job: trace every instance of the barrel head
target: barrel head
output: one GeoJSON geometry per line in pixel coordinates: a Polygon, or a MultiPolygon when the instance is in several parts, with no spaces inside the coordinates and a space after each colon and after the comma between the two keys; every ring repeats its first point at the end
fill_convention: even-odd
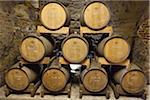
{"type": "Polygon", "coordinates": [[[5,81],[8,87],[13,90],[17,91],[21,91],[27,88],[29,84],[29,80],[28,77],[24,71],[18,68],[14,68],[12,69],[11,69],[6,73],[5,77],[5,81]]]}
{"type": "Polygon", "coordinates": [[[88,54],[88,45],[84,42],[85,41],[79,38],[71,38],[69,39],[63,44],[62,49],[63,55],[66,60],[72,63],[79,63],[85,59],[88,54]]]}
{"type": "Polygon", "coordinates": [[[67,78],[64,73],[60,70],[58,69],[53,68],[51,69],[50,69],[44,72],[42,79],[42,82],[45,88],[50,91],[55,92],[61,91],[65,86],[67,82],[68,79],[67,78]]]}
{"type": "Polygon", "coordinates": [[[126,92],[131,93],[138,93],[143,91],[146,85],[146,79],[144,73],[140,72],[142,71],[138,71],[134,70],[136,71],[130,71],[126,73],[122,79],[121,84],[122,87],[126,92]]]}
{"type": "Polygon", "coordinates": [[[22,43],[20,47],[20,52],[22,57],[27,61],[32,62],[36,62],[42,59],[45,55],[45,48],[42,42],[42,41],[37,38],[33,37],[29,37],[25,38],[22,42],[22,43]]]}
{"type": "Polygon", "coordinates": [[[49,29],[54,29],[52,30],[57,29],[58,29],[62,27],[65,23],[67,19],[67,13],[64,7],[64,6],[61,5],[61,4],[54,2],[50,2],[52,3],[49,3],[43,7],[43,9],[41,11],[40,15],[40,19],[42,23],[45,27],[49,29]]]}
{"type": "Polygon", "coordinates": [[[105,54],[103,54],[105,58],[109,61],[113,63],[118,63],[122,62],[127,59],[127,58],[129,55],[130,51],[130,47],[126,40],[125,40],[121,38],[114,38],[110,39],[107,41],[106,42],[103,49],[104,50],[103,53],[105,54]]]}
{"type": "Polygon", "coordinates": [[[103,90],[107,85],[108,81],[108,79],[107,75],[103,72],[99,70],[91,70],[87,72],[84,76],[83,81],[82,79],[84,87],[89,91],[92,92],[99,92],[103,90]]]}
{"type": "Polygon", "coordinates": [[[110,14],[108,8],[103,3],[99,2],[93,2],[88,5],[87,6],[84,10],[83,14],[83,18],[85,25],[87,25],[89,28],[94,29],[100,29],[106,26],[108,23],[110,19],[110,14]]]}

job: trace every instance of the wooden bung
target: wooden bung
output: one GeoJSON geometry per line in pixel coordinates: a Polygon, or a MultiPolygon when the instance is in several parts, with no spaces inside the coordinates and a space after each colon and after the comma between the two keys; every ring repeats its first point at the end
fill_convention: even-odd
{"type": "Polygon", "coordinates": [[[62,65],[58,64],[58,61],[54,60],[51,65],[47,68],[45,70],[43,73],[42,80],[43,86],[49,91],[54,92],[58,92],[65,88],[65,87],[67,83],[69,78],[69,74],[68,70],[60,66],[62,65]]]}
{"type": "Polygon", "coordinates": [[[133,64],[131,64],[129,69],[125,68],[124,68],[120,70],[114,74],[114,80],[121,85],[122,89],[128,93],[134,94],[139,93],[143,91],[147,83],[146,78],[143,72],[137,65],[133,64]]]}
{"type": "Polygon", "coordinates": [[[130,53],[130,46],[126,40],[119,36],[112,36],[108,37],[103,40],[98,44],[98,48],[96,49],[98,49],[98,53],[102,56],[104,56],[106,59],[107,60],[112,63],[118,63],[122,62],[126,60],[130,53]]]}
{"type": "Polygon", "coordinates": [[[81,79],[83,83],[83,85],[85,88],[86,89],[91,92],[99,92],[105,89],[108,83],[108,77],[106,71],[102,68],[100,64],[94,60],[92,60],[91,64],[89,69],[85,69],[82,73],[81,75],[81,79]]]}
{"type": "Polygon", "coordinates": [[[90,28],[94,30],[97,30],[103,28],[109,23],[110,17],[110,13],[108,7],[103,3],[99,1],[93,1],[86,5],[81,14],[81,25],[85,25],[90,28]]]}
{"type": "Polygon", "coordinates": [[[40,18],[41,22],[47,29],[54,30],[58,29],[64,26],[64,25],[68,25],[70,20],[69,14],[67,8],[62,4],[58,2],[50,2],[47,4],[41,9],[40,14],[40,18]]]}
{"type": "Polygon", "coordinates": [[[5,81],[7,86],[11,89],[17,91],[22,91],[26,89],[29,85],[30,83],[36,80],[37,76],[36,72],[35,72],[31,69],[25,66],[21,67],[20,68],[18,63],[16,64],[5,73],[5,81]]]}
{"type": "Polygon", "coordinates": [[[63,57],[69,62],[72,63],[79,63],[83,61],[87,57],[89,49],[89,45],[86,39],[82,37],[81,36],[76,34],[72,34],[63,41],[61,46],[62,50],[63,57]]]}
{"type": "Polygon", "coordinates": [[[53,46],[51,42],[47,39],[45,37],[32,35],[33,36],[28,36],[24,38],[21,44],[20,49],[20,53],[23,59],[29,62],[37,62],[41,60],[47,55],[51,53],[53,49],[53,46]]]}

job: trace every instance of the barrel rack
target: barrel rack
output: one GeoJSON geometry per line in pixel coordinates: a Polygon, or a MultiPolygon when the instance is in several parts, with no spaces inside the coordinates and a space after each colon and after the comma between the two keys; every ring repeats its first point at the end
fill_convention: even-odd
{"type": "Polygon", "coordinates": [[[69,99],[71,95],[71,82],[68,82],[65,87],[65,88],[58,92],[53,92],[49,91],[46,89],[45,89],[43,85],[41,85],[40,96],[43,97],[44,97],[45,94],[58,95],[63,94],[61,95],[65,94],[69,95],[68,96],[69,99]]]}
{"type": "MultiPolygon", "coordinates": [[[[28,88],[23,91],[22,90],[21,93],[26,93],[31,95],[31,97],[33,97],[37,94],[37,90],[39,87],[41,83],[41,81],[36,82],[38,83],[30,83],[28,87],[28,88]]],[[[18,92],[11,89],[5,85],[4,87],[5,89],[4,88],[5,92],[5,95],[6,97],[10,95],[11,94],[17,94],[15,93],[19,94],[20,92],[18,92]]]]}
{"type": "Polygon", "coordinates": [[[69,27],[63,27],[57,30],[49,30],[47,29],[43,26],[37,26],[37,33],[43,34],[47,34],[58,35],[65,34],[65,35],[69,34],[69,27]]]}
{"type": "MultiPolygon", "coordinates": [[[[37,62],[31,64],[49,64],[50,60],[50,57],[44,57],[43,59],[37,62]]],[[[26,64],[30,64],[32,63],[28,62],[25,60],[21,58],[20,59],[19,58],[20,62],[21,65],[26,64]]]]}
{"type": "Polygon", "coordinates": [[[84,34],[104,34],[105,33],[110,35],[108,36],[111,36],[113,32],[113,30],[112,26],[107,26],[104,28],[100,30],[93,30],[87,27],[81,26],[80,29],[80,33],[82,37],[84,34]]]}
{"type": "Polygon", "coordinates": [[[106,99],[109,99],[110,97],[110,90],[111,86],[110,88],[109,84],[107,85],[105,89],[99,92],[94,93],[90,92],[84,88],[84,87],[81,82],[80,80],[79,87],[80,87],[79,92],[79,98],[82,98],[83,95],[97,95],[97,96],[101,95],[106,96],[106,99]]]}

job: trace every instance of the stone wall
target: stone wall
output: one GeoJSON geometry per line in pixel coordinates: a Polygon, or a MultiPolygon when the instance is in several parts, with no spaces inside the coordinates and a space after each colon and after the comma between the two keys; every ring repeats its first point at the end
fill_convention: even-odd
{"type": "Polygon", "coordinates": [[[150,22],[148,10],[145,10],[145,11],[139,21],[137,25],[138,27],[137,31],[134,37],[133,45],[132,50],[132,62],[133,62],[139,66],[143,69],[146,75],[148,80],[149,80],[150,67],[149,56],[150,44],[149,46],[150,42],[150,36],[149,29],[150,27],[149,22],[150,22]]]}
{"type": "MultiPolygon", "coordinates": [[[[36,25],[38,24],[39,20],[37,19],[37,15],[39,10],[34,8],[38,8],[38,0],[35,0],[35,2],[30,2],[26,3],[23,1],[18,2],[16,1],[12,2],[8,1],[0,1],[0,45],[1,43],[0,50],[0,74],[3,74],[5,68],[6,69],[7,68],[12,64],[17,61],[17,57],[19,56],[19,45],[23,37],[29,34],[36,32],[36,25]],[[33,5],[33,6],[30,5],[34,4],[33,5]]],[[[111,20],[109,24],[113,26],[114,32],[113,34],[120,34],[124,37],[132,44],[132,38],[136,32],[137,28],[136,23],[137,25],[137,23],[141,17],[145,9],[148,8],[148,1],[123,1],[112,1],[106,0],[108,1],[102,1],[107,4],[110,9],[111,13],[111,20]]],[[[79,20],[80,18],[80,14],[84,6],[87,2],[91,1],[93,0],[55,0],[61,2],[68,8],[71,15],[71,25],[70,23],[71,32],[75,31],[79,31],[80,24],[79,20]]],[[[0,82],[0,86],[1,84],[3,82],[0,82]]],[[[138,48],[138,47],[139,46],[135,47],[138,48]]],[[[0,78],[4,78],[2,77],[0,77],[0,78]]]]}
{"type": "Polygon", "coordinates": [[[33,32],[35,32],[35,27],[34,20],[31,20],[30,15],[31,14],[32,14],[33,18],[35,14],[29,13],[33,10],[31,9],[30,9],[22,2],[12,2],[0,1],[0,36],[0,86],[2,82],[3,84],[3,76],[2,78],[5,69],[12,65],[13,63],[17,61],[17,57],[19,56],[19,45],[23,37],[33,32]]]}

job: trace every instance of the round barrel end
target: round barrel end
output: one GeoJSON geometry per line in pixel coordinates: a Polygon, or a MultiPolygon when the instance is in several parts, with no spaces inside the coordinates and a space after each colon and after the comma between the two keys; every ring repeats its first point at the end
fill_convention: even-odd
{"type": "Polygon", "coordinates": [[[65,22],[66,24],[68,17],[68,13],[66,12],[68,12],[66,8],[60,3],[56,2],[51,2],[49,3],[42,8],[40,15],[40,19],[42,23],[45,27],[49,29],[54,30],[58,29],[65,25],[65,22]]]}
{"type": "Polygon", "coordinates": [[[103,54],[106,59],[110,62],[115,63],[119,63],[124,61],[125,60],[126,60],[130,53],[130,46],[127,41],[122,38],[116,37],[117,38],[114,37],[105,42],[105,44],[103,48],[103,54]]]}
{"type": "Polygon", "coordinates": [[[122,79],[121,84],[122,88],[127,92],[130,93],[134,93],[132,94],[137,93],[138,93],[143,91],[146,85],[146,78],[143,72],[135,70],[134,71],[130,71],[126,73],[122,79]]]}
{"type": "Polygon", "coordinates": [[[53,68],[51,69],[47,69],[49,70],[45,71],[42,78],[42,82],[45,88],[50,91],[55,92],[61,91],[66,85],[67,84],[67,80],[68,80],[65,74],[65,72],[64,74],[61,70],[53,68]]]}
{"type": "Polygon", "coordinates": [[[76,38],[71,38],[65,41],[62,47],[62,51],[64,58],[68,61],[72,63],[80,63],[81,62],[87,57],[88,53],[88,46],[86,42],[82,39],[78,38],[74,37],[76,38]]]}
{"type": "Polygon", "coordinates": [[[23,40],[21,45],[20,48],[20,52],[22,57],[27,61],[32,62],[36,62],[42,59],[45,55],[45,48],[41,40],[36,37],[32,36],[30,37],[28,37],[23,40]]]}
{"type": "Polygon", "coordinates": [[[87,72],[84,76],[83,81],[82,79],[84,87],[89,91],[92,92],[99,92],[103,90],[107,85],[108,81],[108,78],[106,74],[100,70],[91,70],[87,72]]]}
{"type": "Polygon", "coordinates": [[[81,18],[83,18],[85,25],[92,29],[97,30],[102,28],[106,26],[109,22],[110,18],[110,14],[109,10],[106,6],[106,5],[101,2],[97,1],[93,2],[92,2],[87,5],[84,10],[81,18]],[[98,13],[95,13],[96,12],[98,13]]]}
{"type": "Polygon", "coordinates": [[[27,88],[29,84],[29,80],[27,74],[22,70],[18,68],[12,68],[14,69],[10,69],[6,74],[5,77],[5,81],[8,87],[13,90],[17,91],[21,91],[27,88]]]}

